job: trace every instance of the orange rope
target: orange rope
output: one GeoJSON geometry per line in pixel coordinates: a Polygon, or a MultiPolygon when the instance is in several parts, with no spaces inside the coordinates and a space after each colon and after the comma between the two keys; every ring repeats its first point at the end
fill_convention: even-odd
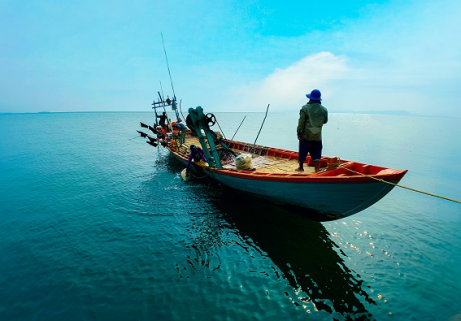
{"type": "Polygon", "coordinates": [[[430,196],[443,199],[446,200],[456,203],[461,204],[461,201],[445,197],[415,189],[387,181],[368,175],[362,173],[345,167],[341,167],[355,173],[359,174],[372,179],[385,183],[402,188],[416,192],[430,196]]]}

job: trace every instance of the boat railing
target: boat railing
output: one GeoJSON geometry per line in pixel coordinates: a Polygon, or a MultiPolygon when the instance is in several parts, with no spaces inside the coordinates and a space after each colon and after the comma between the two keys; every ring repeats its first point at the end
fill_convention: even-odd
{"type": "Polygon", "coordinates": [[[366,175],[370,176],[391,175],[396,174],[401,171],[378,166],[356,162],[346,161],[341,164],[335,169],[314,174],[315,176],[319,176],[323,177],[330,176],[342,177],[347,176],[359,176],[366,175]]]}

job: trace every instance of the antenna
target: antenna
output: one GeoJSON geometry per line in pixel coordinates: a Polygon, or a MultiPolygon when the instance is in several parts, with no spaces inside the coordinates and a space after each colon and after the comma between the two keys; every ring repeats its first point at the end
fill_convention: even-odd
{"type": "Polygon", "coordinates": [[[163,33],[161,33],[163,47],[165,55],[166,61],[167,66],[169,74],[171,85],[174,97],[176,100],[176,97],[173,84],[172,78],[169,66],[169,64],[166,51],[164,42],[163,33]]]}

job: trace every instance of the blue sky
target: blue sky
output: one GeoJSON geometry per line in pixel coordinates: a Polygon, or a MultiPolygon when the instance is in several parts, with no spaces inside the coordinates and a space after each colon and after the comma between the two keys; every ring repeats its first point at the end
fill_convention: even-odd
{"type": "Polygon", "coordinates": [[[209,111],[263,111],[269,102],[273,111],[297,111],[306,100],[305,94],[316,87],[322,91],[325,106],[332,112],[377,112],[398,111],[421,115],[461,116],[459,93],[461,80],[461,2],[453,0],[424,1],[256,1],[15,1],[0,0],[0,112],[79,111],[130,111],[149,110],[151,101],[156,98],[161,80],[166,94],[171,94],[160,35],[163,31],[176,93],[186,107],[201,105],[209,111]]]}

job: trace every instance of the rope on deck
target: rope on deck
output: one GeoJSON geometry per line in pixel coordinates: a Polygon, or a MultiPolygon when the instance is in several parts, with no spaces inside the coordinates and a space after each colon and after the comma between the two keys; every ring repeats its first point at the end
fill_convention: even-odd
{"type": "Polygon", "coordinates": [[[347,170],[364,176],[378,181],[409,190],[419,193],[438,198],[450,201],[456,203],[461,204],[461,201],[449,198],[434,194],[415,189],[409,187],[394,183],[381,179],[368,175],[362,173],[351,169],[350,168],[342,167],[342,168],[347,170]]]}

